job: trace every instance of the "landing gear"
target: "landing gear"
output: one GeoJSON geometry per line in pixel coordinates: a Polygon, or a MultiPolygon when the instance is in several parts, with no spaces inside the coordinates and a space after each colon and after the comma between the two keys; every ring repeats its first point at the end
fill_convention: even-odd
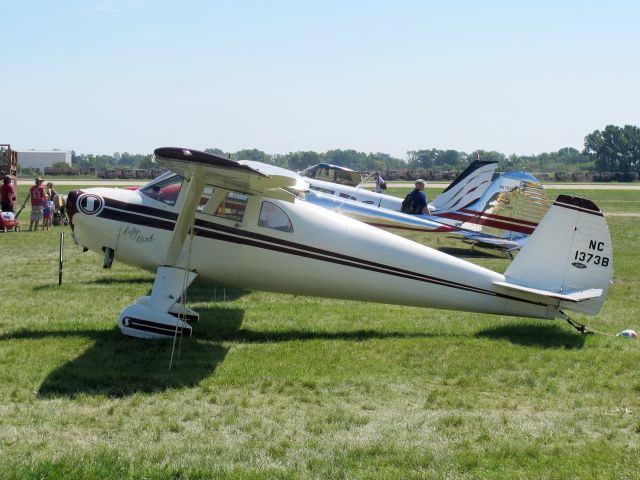
{"type": "Polygon", "coordinates": [[[151,339],[164,338],[172,338],[177,335],[190,336],[193,328],[186,322],[198,321],[199,315],[194,311],[181,304],[177,301],[196,277],[197,273],[174,267],[159,267],[150,296],[141,297],[122,311],[118,320],[118,326],[123,334],[132,337],[151,339]]]}
{"type": "Polygon", "coordinates": [[[579,332],[583,334],[593,334],[594,332],[588,329],[589,328],[585,325],[574,321],[567,316],[566,316],[565,320],[573,327],[579,332]]]}
{"type": "Polygon", "coordinates": [[[103,263],[103,268],[108,269],[106,268],[111,268],[113,261],[114,257],[114,253],[115,253],[113,249],[109,247],[103,247],[104,254],[103,263]]]}
{"type": "Polygon", "coordinates": [[[191,326],[183,320],[168,313],[159,312],[148,306],[134,304],[126,307],[122,312],[118,320],[118,326],[123,334],[128,336],[147,339],[164,338],[172,338],[175,336],[191,336],[192,330],[191,326]]]}

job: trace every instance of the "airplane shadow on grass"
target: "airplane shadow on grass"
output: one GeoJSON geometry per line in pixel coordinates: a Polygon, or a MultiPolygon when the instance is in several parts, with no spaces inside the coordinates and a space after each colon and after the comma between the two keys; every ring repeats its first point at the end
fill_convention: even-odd
{"type": "MultiPolygon", "coordinates": [[[[38,394],[43,397],[75,397],[79,395],[104,395],[110,397],[124,397],[139,393],[150,393],[176,388],[193,387],[212,375],[216,369],[225,359],[229,349],[223,342],[242,343],[273,343],[306,340],[332,340],[365,341],[372,339],[401,338],[432,338],[458,335],[426,332],[402,332],[371,330],[337,331],[285,330],[253,330],[241,328],[244,317],[244,310],[219,305],[200,309],[201,321],[194,325],[194,337],[182,339],[177,345],[173,369],[169,371],[172,341],[152,341],[124,337],[117,328],[106,330],[33,331],[23,330],[0,336],[0,340],[84,337],[94,340],[94,344],[77,357],[51,372],[45,379],[38,390],[38,394]]],[[[515,344],[548,348],[583,348],[584,337],[555,325],[525,325],[519,324],[502,326],[477,332],[476,337],[492,339],[505,339],[515,344]]]]}
{"type": "Polygon", "coordinates": [[[518,345],[527,346],[533,346],[543,348],[557,348],[578,349],[583,348],[585,341],[585,335],[576,333],[556,323],[550,323],[548,324],[533,324],[529,325],[523,324],[514,324],[501,326],[484,330],[476,333],[476,337],[493,339],[495,340],[504,339],[518,345]]]}
{"type": "MultiPolygon", "coordinates": [[[[45,397],[74,397],[78,395],[105,395],[111,397],[124,397],[137,393],[150,393],[169,389],[195,386],[213,373],[226,356],[229,348],[206,339],[184,338],[177,342],[172,370],[168,371],[173,341],[154,341],[130,338],[122,335],[118,328],[108,330],[29,331],[23,330],[0,336],[0,340],[82,337],[92,339],[95,343],[78,356],[50,373],[45,379],[38,390],[39,395],[45,397]]],[[[244,317],[244,311],[236,308],[213,307],[200,309],[202,321],[214,320],[224,330],[232,331],[239,329],[244,317]]]]}

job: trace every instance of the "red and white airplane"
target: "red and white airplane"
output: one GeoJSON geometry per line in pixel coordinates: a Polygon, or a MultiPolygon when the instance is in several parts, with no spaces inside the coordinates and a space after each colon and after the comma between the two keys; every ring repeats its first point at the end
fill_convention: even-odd
{"type": "Polygon", "coordinates": [[[256,162],[238,161],[183,148],[160,148],[155,151],[156,162],[171,170],[139,190],[96,188],[71,191],[67,199],[67,210],[76,244],[103,254],[105,268],[115,260],[157,272],[151,294],[124,308],[117,322],[123,334],[146,338],[160,338],[192,333],[189,321],[199,318],[197,313],[180,303],[181,296],[197,276],[212,284],[260,290],[394,304],[550,319],[567,317],[565,309],[595,316],[604,302],[612,278],[612,252],[609,232],[603,215],[591,201],[563,195],[558,197],[517,257],[502,275],[304,201],[308,183],[291,171],[256,162]]]}
{"type": "Polygon", "coordinates": [[[476,160],[469,165],[448,187],[429,204],[431,214],[411,215],[401,213],[402,199],[359,187],[356,178],[360,176],[359,172],[331,164],[319,164],[308,168],[300,173],[313,191],[306,199],[311,202],[434,248],[449,249],[468,245],[474,250],[510,257],[524,244],[548,209],[550,204],[540,182],[530,174],[516,171],[495,175],[497,162],[476,160]]]}

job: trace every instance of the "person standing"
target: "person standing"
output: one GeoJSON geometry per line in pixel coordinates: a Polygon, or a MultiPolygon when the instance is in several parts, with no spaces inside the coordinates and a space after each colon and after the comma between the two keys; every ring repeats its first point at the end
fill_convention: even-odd
{"type": "Polygon", "coordinates": [[[61,196],[55,191],[54,186],[52,182],[48,182],[47,185],[46,192],[48,196],[48,200],[53,202],[53,207],[52,212],[59,212],[63,204],[63,200],[61,196]]]}
{"type": "Polygon", "coordinates": [[[375,185],[375,192],[378,193],[382,193],[382,190],[386,188],[386,187],[385,183],[383,179],[380,175],[378,171],[374,173],[375,185]]]}
{"type": "Polygon", "coordinates": [[[55,201],[54,197],[58,194],[57,193],[55,190],[52,182],[47,182],[46,191],[47,194],[49,198],[49,200],[55,201]]]}
{"type": "Polygon", "coordinates": [[[29,193],[24,202],[22,208],[27,204],[27,200],[31,199],[31,208],[32,206],[29,231],[33,230],[35,225],[35,230],[37,230],[40,222],[43,218],[43,212],[46,200],[46,193],[43,184],[43,179],[39,177],[35,179],[35,185],[30,188],[29,193]]]}
{"type": "Polygon", "coordinates": [[[52,218],[54,206],[53,202],[47,194],[43,211],[43,219],[42,230],[48,230],[52,225],[52,218]]]}
{"type": "Polygon", "coordinates": [[[402,204],[402,212],[410,214],[419,215],[424,214],[428,215],[432,212],[430,212],[426,195],[424,191],[426,185],[423,179],[419,179],[415,181],[415,189],[406,196],[402,204]]]}
{"type": "Polygon", "coordinates": [[[12,176],[6,175],[3,179],[2,185],[0,185],[0,196],[1,210],[5,212],[15,212],[16,192],[12,182],[12,176]]]}

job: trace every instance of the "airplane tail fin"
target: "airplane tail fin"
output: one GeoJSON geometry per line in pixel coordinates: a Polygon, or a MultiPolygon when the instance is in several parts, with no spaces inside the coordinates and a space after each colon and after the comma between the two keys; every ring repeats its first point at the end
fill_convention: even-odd
{"type": "Polygon", "coordinates": [[[610,234],[604,217],[596,205],[589,200],[565,195],[559,195],[523,248],[505,272],[506,282],[495,282],[500,287],[526,295],[558,302],[558,309],[568,309],[595,316],[602,306],[612,279],[612,251],[610,234]]]}
{"type": "Polygon", "coordinates": [[[433,200],[430,204],[435,210],[449,210],[464,207],[479,199],[490,184],[498,163],[494,161],[484,161],[476,160],[467,167],[442,193],[433,200]]]}
{"type": "Polygon", "coordinates": [[[480,199],[473,203],[452,213],[444,212],[440,215],[445,217],[450,216],[463,221],[462,227],[471,230],[509,239],[515,239],[526,236],[532,233],[549,208],[550,203],[541,184],[535,177],[523,172],[508,172],[497,177],[485,191],[480,199]]]}

